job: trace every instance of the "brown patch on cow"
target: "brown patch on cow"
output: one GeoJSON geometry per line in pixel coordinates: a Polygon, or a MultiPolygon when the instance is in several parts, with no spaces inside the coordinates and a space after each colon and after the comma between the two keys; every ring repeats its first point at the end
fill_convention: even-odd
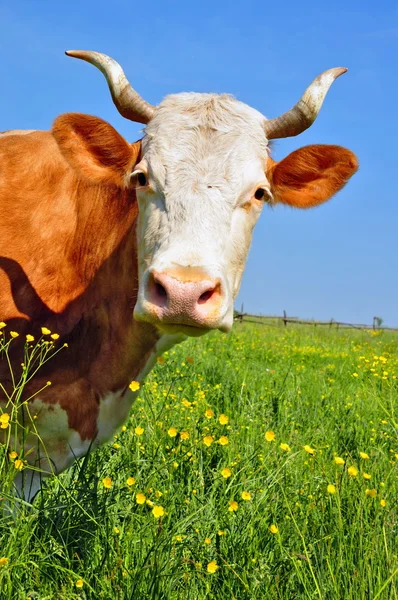
{"type": "Polygon", "coordinates": [[[276,201],[298,208],[308,208],[316,206],[330,198],[343,187],[358,168],[358,160],[354,153],[343,147],[332,145],[312,145],[298,149],[279,162],[275,162],[269,157],[267,168],[267,177],[271,184],[273,195],[276,201]]]}
{"type": "MultiPolygon", "coordinates": [[[[61,336],[54,344],[56,348],[68,345],[41,367],[37,375],[25,386],[24,397],[33,400],[38,393],[42,403],[47,404],[50,411],[57,403],[67,414],[69,427],[78,432],[82,440],[92,440],[96,437],[99,402],[107,393],[123,390],[142,369],[159,336],[153,325],[134,322],[133,315],[138,289],[136,227],[138,212],[135,192],[128,184],[130,173],[140,154],[140,142],[130,145],[109,125],[99,119],[82,115],[66,115],[56,120],[53,132],[34,132],[27,136],[12,135],[0,136],[0,320],[7,323],[6,332],[13,330],[21,335],[10,344],[9,354],[15,377],[20,375],[26,334],[31,334],[40,339],[42,325],[61,336]]],[[[7,361],[0,361],[0,380],[8,392],[13,388],[7,361]]],[[[0,395],[0,402],[7,400],[0,395]]]]}

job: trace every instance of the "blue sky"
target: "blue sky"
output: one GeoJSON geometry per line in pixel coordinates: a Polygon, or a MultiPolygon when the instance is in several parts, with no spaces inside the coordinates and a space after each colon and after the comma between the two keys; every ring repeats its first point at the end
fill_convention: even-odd
{"type": "Polygon", "coordinates": [[[344,145],[358,154],[361,169],[341,193],[325,205],[305,212],[282,207],[265,209],[256,230],[237,306],[243,302],[246,311],[280,315],[284,308],[289,315],[370,323],[374,315],[382,316],[386,324],[398,327],[398,196],[395,189],[397,166],[397,111],[398,7],[390,0],[381,2],[337,0],[324,6],[316,0],[274,2],[226,0],[129,2],[125,0],[65,2],[21,0],[11,3],[0,2],[2,74],[0,102],[0,130],[15,128],[48,128],[55,117],[62,112],[79,111],[101,116],[132,142],[140,136],[140,127],[123,119],[112,105],[103,76],[89,65],[64,56],[64,49],[89,49],[108,53],[121,63],[134,87],[149,101],[156,104],[164,95],[181,91],[228,92],[273,118],[291,107],[314,77],[330,67],[345,66],[350,70],[333,84],[316,123],[301,136],[275,142],[273,158],[279,160],[300,146],[318,142],[344,145]]]}

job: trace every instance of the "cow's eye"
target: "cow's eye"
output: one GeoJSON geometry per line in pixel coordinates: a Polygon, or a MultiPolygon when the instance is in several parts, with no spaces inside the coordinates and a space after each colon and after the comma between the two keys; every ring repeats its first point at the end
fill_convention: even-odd
{"type": "Polygon", "coordinates": [[[137,170],[133,172],[131,176],[133,185],[136,187],[146,187],[148,184],[148,178],[145,172],[138,170],[137,170]]]}
{"type": "Polygon", "coordinates": [[[255,199],[260,200],[266,200],[266,190],[262,188],[258,188],[255,193],[254,195],[255,199]]]}
{"type": "Polygon", "coordinates": [[[145,174],[146,173],[140,172],[137,175],[137,181],[140,186],[143,187],[147,185],[147,178],[145,174]]]}

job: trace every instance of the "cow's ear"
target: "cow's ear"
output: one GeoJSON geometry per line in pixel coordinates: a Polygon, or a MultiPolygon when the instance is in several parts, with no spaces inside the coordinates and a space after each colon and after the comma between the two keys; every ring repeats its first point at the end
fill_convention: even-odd
{"type": "Polygon", "coordinates": [[[129,182],[129,176],[138,158],[140,151],[140,142],[130,145],[111,125],[99,118],[77,113],[70,113],[59,116],[53,124],[52,133],[63,155],[73,169],[92,181],[99,183],[116,185],[120,187],[126,187],[129,182]]]}
{"type": "Polygon", "coordinates": [[[293,152],[280,162],[276,162],[269,158],[267,176],[271,184],[272,192],[275,202],[280,202],[298,208],[310,208],[328,200],[345,185],[358,168],[358,162],[354,153],[343,147],[332,145],[311,145],[297,150],[293,152]]]}

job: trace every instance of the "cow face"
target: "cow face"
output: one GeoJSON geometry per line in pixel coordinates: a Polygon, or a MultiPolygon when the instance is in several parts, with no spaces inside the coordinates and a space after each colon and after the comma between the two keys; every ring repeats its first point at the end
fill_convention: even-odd
{"type": "Polygon", "coordinates": [[[165,332],[181,331],[196,336],[214,327],[228,332],[232,324],[233,314],[233,301],[238,292],[251,240],[253,228],[259,217],[264,204],[271,199],[270,184],[266,177],[267,153],[267,140],[264,134],[262,114],[230,97],[204,94],[181,94],[168,97],[160,105],[148,126],[142,144],[142,159],[136,166],[132,175],[139,203],[138,250],[140,285],[138,300],[134,313],[136,319],[155,323],[165,332]]]}
{"type": "Polygon", "coordinates": [[[136,186],[139,209],[138,238],[139,292],[134,314],[136,319],[153,323],[165,333],[182,332],[189,335],[199,335],[211,329],[230,330],[233,319],[233,302],[238,292],[251,241],[253,229],[265,204],[280,202],[301,208],[314,206],[326,200],[342,187],[357,167],[355,156],[349,151],[336,146],[309,146],[293,153],[277,164],[269,156],[263,115],[227,95],[199,94],[181,94],[168,97],[160,104],[148,126],[142,144],[142,158],[133,171],[132,184],[136,186]]]}

